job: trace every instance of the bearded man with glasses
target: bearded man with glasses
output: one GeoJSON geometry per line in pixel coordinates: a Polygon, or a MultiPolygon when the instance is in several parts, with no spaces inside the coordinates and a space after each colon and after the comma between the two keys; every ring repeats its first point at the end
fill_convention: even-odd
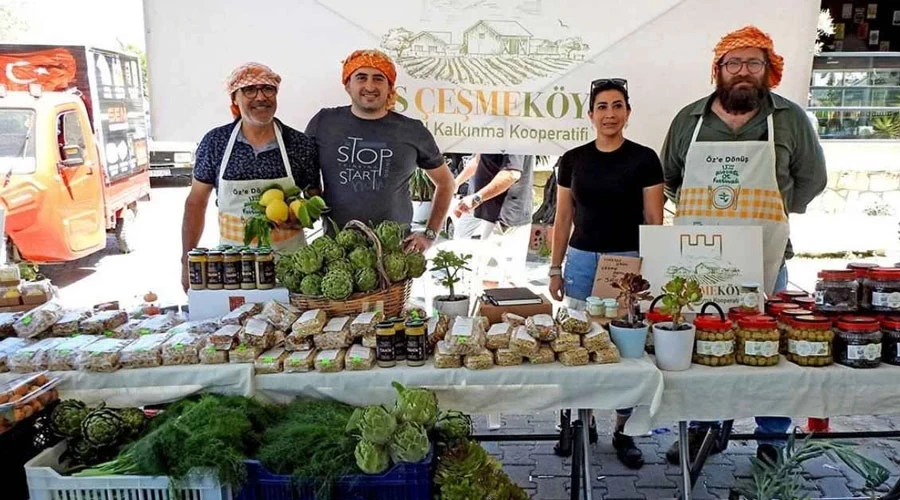
{"type": "MultiPolygon", "coordinates": [[[[781,82],[785,60],[775,52],[772,39],[756,27],[748,26],[724,36],[717,46],[712,64],[712,78],[717,87],[714,93],[683,108],[672,123],[661,152],[667,197],[677,205],[676,224],[760,226],[763,231],[764,289],[770,296],[786,288],[788,279],[784,261],[793,255],[789,240],[788,213],[804,213],[808,204],[825,189],[827,182],[825,159],[816,131],[801,106],[770,91],[781,82]]],[[[791,426],[791,419],[784,417],[757,417],[757,433],[784,433],[791,426]]],[[[689,444],[692,462],[709,424],[692,423],[689,444]]],[[[761,443],[756,455],[773,462],[777,452],[772,443],[761,443]]],[[[670,462],[678,463],[678,442],[666,454],[670,462]]],[[[724,450],[723,440],[712,449],[714,453],[724,450]]]]}
{"type": "MultiPolygon", "coordinates": [[[[198,146],[191,190],[186,200],[182,231],[183,252],[182,263],[182,284],[186,291],[188,284],[186,253],[198,245],[203,232],[206,209],[212,191],[216,189],[220,240],[222,244],[242,246],[244,237],[244,203],[259,198],[266,187],[277,184],[283,191],[295,186],[312,195],[321,191],[317,149],[314,141],[301,132],[287,126],[275,118],[278,91],[282,78],[267,66],[256,63],[247,63],[234,70],[228,80],[227,91],[230,98],[233,121],[208,132],[198,146]]],[[[273,229],[271,236],[273,247],[279,250],[293,250],[305,244],[303,229],[297,225],[285,223],[273,229]]]]}

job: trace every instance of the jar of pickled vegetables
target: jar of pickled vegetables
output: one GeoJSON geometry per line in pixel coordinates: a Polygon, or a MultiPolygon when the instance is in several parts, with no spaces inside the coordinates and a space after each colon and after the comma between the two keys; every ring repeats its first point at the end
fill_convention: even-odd
{"type": "Polygon", "coordinates": [[[797,304],[802,308],[808,311],[812,311],[815,309],[816,301],[814,297],[807,296],[805,297],[800,297],[793,299],[793,303],[797,304]]]}
{"type": "Polygon", "coordinates": [[[900,312],[900,269],[896,268],[876,268],[869,270],[867,278],[864,280],[863,301],[863,307],[872,311],[881,312],[900,312]]]}
{"type": "Polygon", "coordinates": [[[750,366],[773,366],[779,363],[779,342],[780,336],[775,319],[764,315],[758,315],[739,319],[736,334],[736,352],[735,356],[737,363],[750,366]]]}
{"type": "Polygon", "coordinates": [[[883,335],[883,362],[894,365],[900,365],[900,316],[885,317],[881,322],[881,328],[883,335]]]}
{"type": "Polygon", "coordinates": [[[795,304],[779,299],[770,299],[765,302],[764,309],[765,314],[769,316],[777,318],[781,311],[782,310],[787,308],[800,307],[795,304]]]}
{"type": "Polygon", "coordinates": [[[790,322],[791,318],[808,315],[811,313],[795,304],[792,304],[796,307],[783,309],[777,317],[777,327],[780,336],[779,341],[779,352],[786,355],[788,351],[790,322]]]}
{"type": "Polygon", "coordinates": [[[809,296],[809,294],[805,292],[801,291],[785,290],[778,293],[777,297],[787,302],[793,302],[795,299],[809,296]]]}
{"type": "Polygon", "coordinates": [[[832,322],[828,317],[813,315],[794,316],[788,320],[788,348],[787,359],[801,366],[824,366],[832,364],[833,360],[832,351],[832,343],[834,336],[832,329],[832,322]]]}
{"type": "Polygon", "coordinates": [[[833,343],[835,361],[840,364],[854,368],[875,368],[880,364],[882,356],[882,343],[883,337],[878,321],[874,318],[859,316],[845,316],[838,319],[835,329],[835,335],[833,343]]]}
{"type": "Polygon", "coordinates": [[[827,270],[818,272],[818,280],[816,284],[815,301],[815,307],[817,311],[826,312],[855,312],[858,306],[859,288],[855,272],[851,270],[827,270]]]}
{"type": "Polygon", "coordinates": [[[713,303],[708,303],[701,309],[701,313],[695,318],[694,323],[696,329],[693,362],[704,366],[726,366],[734,364],[734,332],[732,322],[727,319],[719,306],[713,303]],[[711,305],[718,309],[718,314],[706,314],[706,308],[711,305]]]}

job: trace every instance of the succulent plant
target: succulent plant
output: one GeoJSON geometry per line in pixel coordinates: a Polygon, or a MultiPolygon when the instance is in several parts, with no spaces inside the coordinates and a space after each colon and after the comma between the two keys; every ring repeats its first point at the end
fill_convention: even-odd
{"type": "Polygon", "coordinates": [[[320,274],[311,274],[304,277],[300,283],[300,293],[311,296],[322,296],[322,291],[321,287],[323,278],[320,274]]]}
{"type": "Polygon", "coordinates": [[[321,287],[322,294],[327,298],[331,300],[344,300],[352,294],[354,281],[352,276],[349,272],[342,269],[338,269],[329,272],[323,277],[321,287]]]}
{"type": "Polygon", "coordinates": [[[406,279],[407,275],[407,265],[405,255],[401,252],[391,252],[383,256],[383,266],[388,277],[391,282],[397,282],[406,279]]]}
{"type": "Polygon", "coordinates": [[[356,270],[354,278],[356,291],[365,292],[374,290],[378,285],[378,275],[375,269],[371,267],[356,270]]]}
{"type": "Polygon", "coordinates": [[[417,278],[421,276],[425,273],[427,265],[426,259],[423,253],[419,252],[411,252],[406,255],[407,273],[408,277],[413,278],[417,278]]]}

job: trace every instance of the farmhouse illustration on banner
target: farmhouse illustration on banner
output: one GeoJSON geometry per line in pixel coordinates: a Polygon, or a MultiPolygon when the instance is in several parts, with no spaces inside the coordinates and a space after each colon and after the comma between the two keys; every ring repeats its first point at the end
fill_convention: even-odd
{"type": "Polygon", "coordinates": [[[584,55],[590,48],[580,37],[575,36],[557,40],[537,38],[518,21],[498,20],[479,20],[457,34],[447,31],[421,31],[417,33],[402,27],[390,29],[382,38],[381,47],[388,51],[412,78],[429,79],[458,83],[468,83],[486,85],[516,85],[528,80],[545,77],[562,72],[575,63],[584,59],[584,55]]]}
{"type": "Polygon", "coordinates": [[[668,279],[678,277],[697,280],[701,285],[715,285],[724,283],[740,275],[741,269],[724,259],[723,238],[722,234],[714,234],[709,238],[704,234],[680,234],[680,252],[681,258],[678,264],[669,266],[666,272],[668,279]]]}

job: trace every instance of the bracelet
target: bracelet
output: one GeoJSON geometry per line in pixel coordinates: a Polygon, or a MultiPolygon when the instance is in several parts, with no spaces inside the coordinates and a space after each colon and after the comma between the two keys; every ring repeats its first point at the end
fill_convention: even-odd
{"type": "Polygon", "coordinates": [[[548,274],[548,277],[561,276],[562,276],[562,272],[561,268],[557,268],[551,267],[548,274]]]}

